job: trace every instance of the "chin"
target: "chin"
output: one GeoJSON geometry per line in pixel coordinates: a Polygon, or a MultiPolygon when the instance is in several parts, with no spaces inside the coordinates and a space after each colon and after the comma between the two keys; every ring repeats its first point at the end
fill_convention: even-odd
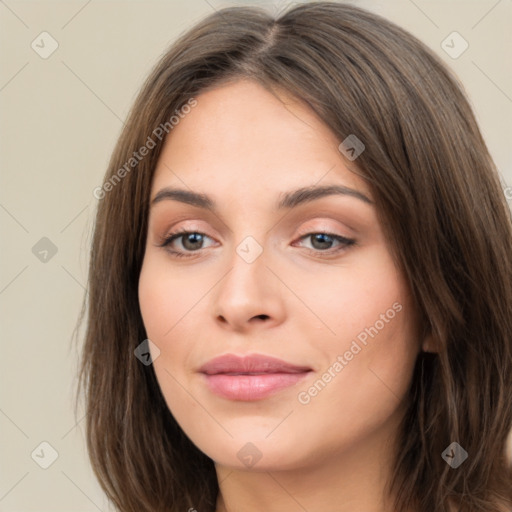
{"type": "Polygon", "coordinates": [[[283,431],[280,436],[273,433],[267,438],[269,431],[253,431],[236,435],[232,438],[226,436],[213,442],[211,437],[203,443],[196,443],[200,450],[213,460],[216,464],[233,469],[259,472],[264,471],[276,471],[298,469],[304,466],[306,461],[311,461],[315,451],[305,449],[303,436],[299,436],[297,432],[283,431]]]}

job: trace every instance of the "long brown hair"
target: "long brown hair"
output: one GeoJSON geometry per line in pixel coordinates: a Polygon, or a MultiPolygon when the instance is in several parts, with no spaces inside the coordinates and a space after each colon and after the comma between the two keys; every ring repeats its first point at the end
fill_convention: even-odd
{"type": "Polygon", "coordinates": [[[418,355],[389,490],[397,497],[395,511],[448,512],[450,503],[457,504],[460,511],[500,511],[512,503],[512,468],[506,457],[506,439],[512,427],[512,220],[496,170],[460,82],[441,60],[420,41],[388,20],[357,7],[331,2],[312,2],[293,7],[275,17],[255,7],[229,7],[209,15],[176,41],[155,67],[141,89],[113,153],[101,188],[90,257],[89,284],[79,323],[88,315],[77,396],[85,395],[87,445],[93,469],[110,500],[123,512],[185,511],[192,507],[200,511],[214,511],[218,488],[213,462],[188,439],[166,406],[152,367],[140,363],[133,351],[146,337],[138,302],[138,283],[145,247],[151,179],[167,133],[172,131],[171,117],[183,112],[203,91],[240,78],[250,78],[272,91],[285,90],[309,105],[341,141],[353,133],[366,147],[352,167],[371,187],[377,210],[398,266],[409,283],[425,335],[431,335],[439,352],[418,355]],[[442,452],[456,441],[469,456],[456,470],[443,460],[442,452]],[[132,156],[144,146],[150,149],[142,159],[132,156]]]}

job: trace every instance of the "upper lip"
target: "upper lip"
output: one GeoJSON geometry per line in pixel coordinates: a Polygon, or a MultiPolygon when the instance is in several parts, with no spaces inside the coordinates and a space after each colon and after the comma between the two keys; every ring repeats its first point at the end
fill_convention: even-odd
{"type": "Polygon", "coordinates": [[[259,354],[255,354],[246,356],[239,356],[232,354],[227,354],[212,359],[203,365],[198,371],[207,375],[224,374],[251,374],[274,373],[300,373],[312,370],[305,366],[298,366],[276,358],[259,354]]]}

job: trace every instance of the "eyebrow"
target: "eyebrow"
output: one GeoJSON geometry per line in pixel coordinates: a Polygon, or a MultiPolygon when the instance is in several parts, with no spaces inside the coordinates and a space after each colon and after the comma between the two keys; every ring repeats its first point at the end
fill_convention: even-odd
{"type": "MultiPolygon", "coordinates": [[[[315,186],[303,187],[296,190],[281,194],[281,198],[275,207],[279,210],[284,209],[289,209],[305,203],[313,201],[323,197],[334,195],[342,195],[356,198],[368,204],[373,204],[372,200],[362,193],[354,189],[340,185],[331,185],[327,186],[315,186]]],[[[214,200],[206,194],[194,192],[188,190],[165,187],[159,191],[151,201],[152,206],[164,200],[174,200],[211,211],[217,213],[217,206],[214,200]]]]}

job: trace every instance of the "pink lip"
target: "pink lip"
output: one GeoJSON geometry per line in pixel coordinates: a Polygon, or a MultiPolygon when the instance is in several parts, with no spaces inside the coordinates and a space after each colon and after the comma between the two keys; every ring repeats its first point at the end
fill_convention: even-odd
{"type": "Polygon", "coordinates": [[[204,374],[207,385],[212,392],[223,397],[233,400],[249,401],[262,399],[275,393],[280,390],[295,384],[305,377],[312,369],[308,367],[294,365],[272,357],[257,354],[243,357],[230,354],[212,359],[200,368],[199,372],[204,374]]]}

